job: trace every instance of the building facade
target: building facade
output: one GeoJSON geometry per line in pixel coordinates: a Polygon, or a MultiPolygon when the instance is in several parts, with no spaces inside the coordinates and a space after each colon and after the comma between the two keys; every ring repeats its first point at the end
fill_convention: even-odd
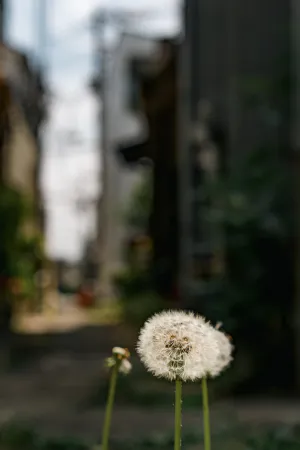
{"type": "Polygon", "coordinates": [[[134,65],[138,62],[145,63],[155,57],[158,50],[156,43],[151,40],[132,35],[124,34],[117,47],[112,53],[103,84],[104,96],[103,113],[105,117],[103,134],[105,132],[104,147],[102,151],[102,180],[101,219],[100,228],[101,239],[99,268],[100,272],[100,289],[103,297],[109,297],[113,295],[112,277],[124,266],[124,251],[126,242],[130,239],[132,231],[124,223],[124,213],[126,205],[135,187],[140,181],[144,174],[143,167],[131,167],[125,164],[118,156],[117,149],[128,142],[133,143],[141,141],[148,132],[146,119],[140,105],[135,102],[140,100],[139,89],[139,78],[135,76],[134,65]]]}
{"type": "Polygon", "coordinates": [[[45,92],[40,74],[37,69],[31,67],[26,56],[4,44],[0,44],[0,66],[1,100],[1,166],[2,182],[6,185],[19,190],[34,203],[36,212],[36,225],[39,229],[41,225],[40,214],[41,202],[39,184],[39,169],[40,153],[39,130],[45,118],[45,92]]]}
{"type": "Polygon", "coordinates": [[[212,284],[203,283],[196,274],[195,267],[206,265],[209,254],[213,255],[215,246],[205,229],[205,206],[197,194],[201,188],[205,171],[198,159],[205,148],[195,137],[194,129],[203,125],[203,105],[208,105],[214,122],[215,138],[211,140],[216,144],[220,168],[226,166],[228,171],[244,156],[260,148],[272,147],[275,151],[282,149],[289,155],[290,143],[290,116],[291,96],[289,91],[291,75],[290,44],[291,17],[290,12],[291,2],[267,1],[262,4],[257,1],[245,5],[235,0],[224,2],[217,0],[209,1],[185,0],[183,11],[183,20],[184,30],[180,52],[178,88],[180,113],[179,156],[181,170],[179,174],[180,195],[181,277],[182,292],[185,297],[202,296],[210,292],[215,296],[215,289],[212,284]]]}
{"type": "MultiPolygon", "coordinates": [[[[14,203],[7,207],[11,214],[18,214],[18,220],[13,221],[14,229],[13,234],[14,244],[9,240],[9,246],[4,237],[1,248],[1,291],[4,299],[13,276],[24,278],[22,295],[29,295],[31,300],[41,301],[41,290],[34,288],[30,292],[25,281],[26,275],[19,266],[14,263],[12,255],[17,251],[28,261],[27,268],[31,274],[32,284],[35,272],[40,271],[42,264],[42,245],[43,229],[42,200],[40,195],[39,178],[40,147],[39,136],[40,127],[45,117],[45,92],[40,74],[36,68],[30,65],[28,58],[23,54],[0,42],[0,188],[0,192],[14,198],[14,203]],[[30,207],[30,214],[25,214],[24,207],[29,212],[30,207]]],[[[6,329],[9,322],[9,317],[12,305],[10,301],[1,303],[0,314],[0,328],[6,329]],[[6,313],[2,308],[7,308],[6,313]]],[[[2,220],[0,229],[3,237],[8,228],[6,221],[2,220]]]]}
{"type": "Polygon", "coordinates": [[[177,115],[178,109],[177,82],[178,72],[177,68],[178,46],[175,42],[167,40],[159,40],[160,52],[156,62],[152,66],[152,70],[144,72],[141,67],[139,73],[141,89],[140,93],[141,103],[148,125],[148,135],[145,135],[143,140],[134,145],[128,145],[121,150],[122,157],[129,166],[135,165],[144,158],[150,159],[152,163],[153,185],[152,201],[148,227],[148,233],[151,239],[153,250],[151,269],[155,289],[163,298],[170,299],[176,296],[178,273],[178,180],[177,153],[178,149],[177,132],[177,115]]]}

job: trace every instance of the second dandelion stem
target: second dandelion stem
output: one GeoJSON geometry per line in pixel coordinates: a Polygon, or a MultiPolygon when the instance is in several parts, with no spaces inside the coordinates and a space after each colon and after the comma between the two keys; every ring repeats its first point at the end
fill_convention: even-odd
{"type": "Polygon", "coordinates": [[[119,360],[113,367],[111,373],[110,383],[108,397],[106,407],[104,423],[102,437],[102,450],[108,450],[108,446],[110,430],[112,411],[114,402],[116,387],[117,378],[120,364],[119,360]]]}
{"type": "Polygon", "coordinates": [[[174,450],[180,450],[181,448],[181,414],[182,392],[182,381],[178,379],[176,380],[175,393],[175,424],[174,445],[174,450]]]}
{"type": "Polygon", "coordinates": [[[208,396],[207,379],[204,377],[202,380],[202,388],[203,410],[203,414],[204,436],[204,449],[207,450],[211,450],[211,446],[210,425],[209,404],[208,396]]]}

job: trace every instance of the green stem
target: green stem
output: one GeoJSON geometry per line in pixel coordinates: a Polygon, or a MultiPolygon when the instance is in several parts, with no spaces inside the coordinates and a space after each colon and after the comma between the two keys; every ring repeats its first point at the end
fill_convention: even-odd
{"type": "Polygon", "coordinates": [[[178,379],[176,380],[175,391],[175,424],[174,445],[174,450],[180,450],[181,448],[181,415],[182,393],[182,381],[178,379]]]}
{"type": "Polygon", "coordinates": [[[102,437],[102,445],[101,450],[108,450],[108,446],[110,430],[112,411],[114,402],[116,387],[117,377],[119,369],[120,362],[116,362],[112,369],[111,374],[109,389],[108,397],[106,407],[104,423],[102,437]]]}
{"type": "Polygon", "coordinates": [[[204,377],[202,380],[202,387],[203,409],[203,414],[204,436],[204,449],[206,450],[210,450],[211,448],[210,424],[209,406],[208,393],[207,383],[207,379],[204,377]]]}

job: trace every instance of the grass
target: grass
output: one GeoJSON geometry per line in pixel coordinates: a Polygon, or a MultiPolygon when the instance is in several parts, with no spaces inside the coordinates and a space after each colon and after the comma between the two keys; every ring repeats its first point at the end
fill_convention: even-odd
{"type": "Polygon", "coordinates": [[[102,325],[115,325],[120,323],[122,316],[122,309],[119,303],[114,301],[104,301],[104,306],[88,308],[86,311],[88,317],[91,324],[102,325]]]}
{"type": "MultiPolygon", "coordinates": [[[[230,427],[225,427],[213,435],[213,442],[215,450],[300,450],[300,426],[288,427],[273,426],[249,429],[249,426],[234,425],[230,427]]],[[[4,425],[0,431],[0,450],[91,450],[101,448],[96,446],[94,448],[90,443],[84,442],[70,438],[60,439],[54,439],[43,437],[29,427],[14,423],[4,425]]],[[[173,446],[173,433],[153,434],[142,439],[135,440],[133,436],[130,440],[124,441],[113,440],[111,446],[111,450],[148,450],[146,449],[172,450],[173,446]]],[[[191,430],[183,432],[183,445],[186,450],[202,449],[203,436],[199,433],[191,430]]]]}
{"type": "MultiPolygon", "coordinates": [[[[170,406],[174,404],[174,389],[167,381],[156,379],[146,371],[137,357],[132,357],[133,370],[129,377],[120,376],[118,380],[118,388],[116,400],[116,405],[130,405],[142,408],[170,406]]],[[[242,379],[242,375],[237,364],[229,371],[209,385],[210,401],[222,397],[226,397],[226,394],[230,391],[236,380],[242,379]]],[[[104,406],[108,387],[108,377],[105,379],[99,380],[98,384],[91,389],[86,399],[79,406],[80,408],[87,406],[95,407],[104,406]]],[[[184,402],[185,408],[202,408],[201,388],[200,384],[191,383],[184,386],[184,402]]],[[[247,367],[243,360],[240,365],[247,367]]]]}

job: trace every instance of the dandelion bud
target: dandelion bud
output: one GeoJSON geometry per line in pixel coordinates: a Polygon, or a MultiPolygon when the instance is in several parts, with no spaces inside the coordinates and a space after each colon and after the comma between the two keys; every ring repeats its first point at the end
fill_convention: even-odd
{"type": "Polygon", "coordinates": [[[113,355],[119,359],[126,359],[130,357],[130,353],[128,349],[126,348],[118,347],[114,347],[112,350],[113,355]]]}
{"type": "Polygon", "coordinates": [[[115,347],[112,350],[112,356],[108,358],[106,358],[105,362],[105,366],[109,368],[111,368],[117,365],[118,365],[118,372],[122,373],[126,375],[130,372],[132,368],[132,364],[129,361],[130,353],[127,348],[115,347]]]}

